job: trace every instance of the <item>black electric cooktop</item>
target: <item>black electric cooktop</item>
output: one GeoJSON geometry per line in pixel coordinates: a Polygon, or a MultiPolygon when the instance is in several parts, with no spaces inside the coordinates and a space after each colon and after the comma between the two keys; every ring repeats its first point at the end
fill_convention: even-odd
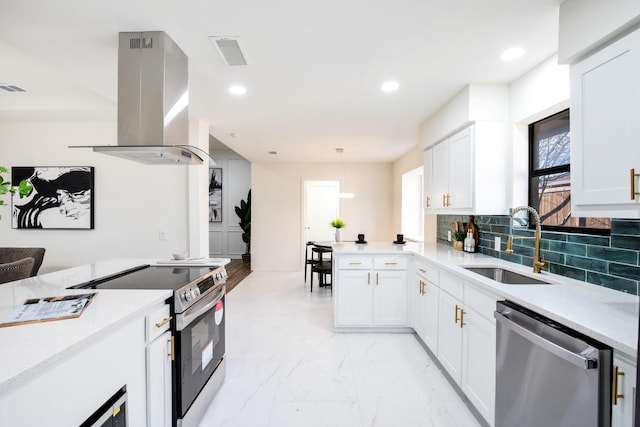
{"type": "Polygon", "coordinates": [[[181,267],[153,266],[143,265],[106,277],[79,284],[71,287],[77,289],[163,289],[177,290],[215,269],[217,267],[181,267]]]}

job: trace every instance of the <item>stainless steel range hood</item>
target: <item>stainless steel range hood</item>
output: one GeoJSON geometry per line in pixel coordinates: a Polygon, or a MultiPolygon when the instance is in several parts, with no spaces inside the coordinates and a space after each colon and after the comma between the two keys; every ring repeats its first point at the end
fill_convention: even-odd
{"type": "Polygon", "coordinates": [[[186,55],[166,33],[161,31],[151,32],[119,32],[118,66],[118,134],[117,145],[107,146],[90,146],[94,151],[148,164],[171,164],[198,165],[203,163],[203,157],[207,157],[215,164],[206,151],[188,145],[188,60],[186,55]]]}

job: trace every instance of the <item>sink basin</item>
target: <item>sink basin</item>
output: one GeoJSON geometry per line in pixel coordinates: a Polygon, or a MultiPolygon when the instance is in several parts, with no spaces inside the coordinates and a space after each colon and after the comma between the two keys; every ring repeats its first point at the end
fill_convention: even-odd
{"type": "Polygon", "coordinates": [[[467,270],[504,284],[515,285],[549,285],[551,283],[524,275],[498,267],[462,267],[467,270]]]}

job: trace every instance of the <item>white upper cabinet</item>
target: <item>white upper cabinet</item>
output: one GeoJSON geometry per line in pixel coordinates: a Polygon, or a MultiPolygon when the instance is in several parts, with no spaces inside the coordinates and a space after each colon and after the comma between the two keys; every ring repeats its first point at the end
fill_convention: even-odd
{"type": "Polygon", "coordinates": [[[424,208],[429,209],[433,207],[434,200],[433,199],[433,150],[429,149],[424,151],[423,158],[424,165],[423,174],[423,187],[425,195],[424,204],[424,208]]]}
{"type": "Polygon", "coordinates": [[[640,29],[590,56],[586,59],[571,66],[571,157],[572,215],[580,216],[626,218],[640,218],[640,193],[640,169],[640,29]]]}
{"type": "Polygon", "coordinates": [[[424,160],[425,189],[426,211],[435,213],[476,214],[506,214],[510,205],[509,200],[511,167],[508,126],[506,122],[498,121],[480,121],[465,128],[425,151],[424,160]]]}

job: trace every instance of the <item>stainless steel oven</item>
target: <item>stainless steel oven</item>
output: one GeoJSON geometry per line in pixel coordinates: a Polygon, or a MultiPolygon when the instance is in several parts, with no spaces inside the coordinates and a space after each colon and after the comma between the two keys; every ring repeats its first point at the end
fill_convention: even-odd
{"type": "Polygon", "coordinates": [[[186,427],[197,426],[213,397],[220,387],[226,374],[225,353],[225,314],[226,270],[222,267],[213,268],[205,267],[158,267],[143,265],[126,271],[78,285],[73,288],[112,289],[173,289],[173,296],[170,300],[173,319],[171,323],[175,354],[172,371],[172,423],[174,427],[186,427]]]}
{"type": "Polygon", "coordinates": [[[177,377],[175,383],[177,389],[176,402],[177,425],[181,427],[197,426],[202,416],[224,379],[226,372],[225,359],[225,285],[210,292],[182,313],[175,313],[175,337],[176,371],[177,377]]]}

